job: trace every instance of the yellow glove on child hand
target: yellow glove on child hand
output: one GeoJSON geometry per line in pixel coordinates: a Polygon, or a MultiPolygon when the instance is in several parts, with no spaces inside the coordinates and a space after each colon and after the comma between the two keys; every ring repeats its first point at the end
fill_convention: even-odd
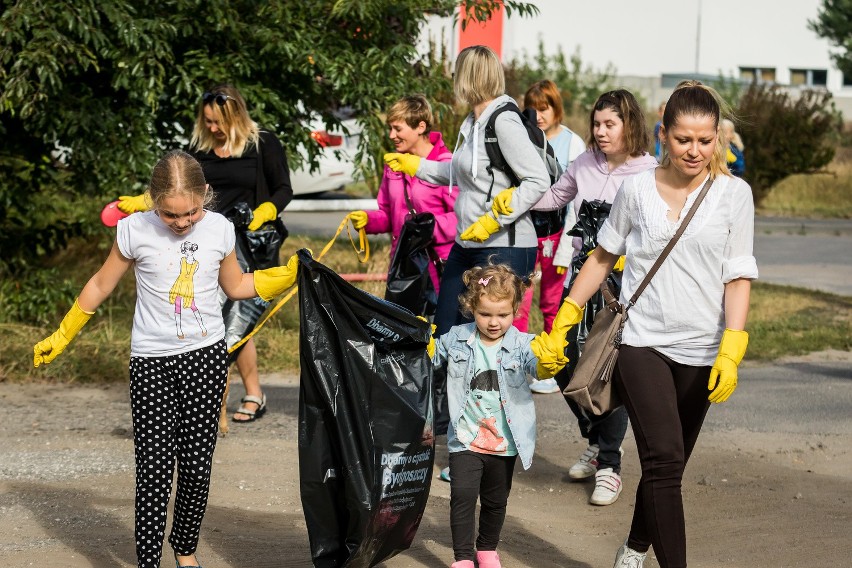
{"type": "Polygon", "coordinates": [[[531,342],[530,347],[537,359],[537,376],[538,380],[551,378],[557,374],[569,361],[564,352],[565,343],[564,338],[559,338],[542,332],[539,336],[535,337],[531,342]]]}
{"type": "Polygon", "coordinates": [[[66,347],[88,321],[95,312],[86,312],[81,309],[76,299],[73,305],[60,324],[59,329],[47,338],[37,343],[33,348],[34,354],[33,363],[36,368],[42,363],[48,364],[54,360],[66,347]]]}
{"type": "Polygon", "coordinates": [[[359,230],[365,227],[368,222],[368,215],[366,211],[353,211],[347,216],[352,222],[355,229],[359,230]]]}
{"type": "Polygon", "coordinates": [[[253,219],[248,226],[248,231],[254,231],[260,228],[266,222],[274,221],[278,214],[276,206],[270,202],[263,202],[253,212],[253,219]]]}
{"type": "Polygon", "coordinates": [[[493,200],[492,206],[491,210],[495,218],[501,215],[508,215],[512,213],[513,209],[511,206],[511,201],[516,188],[510,187],[499,193],[493,200]]]}
{"type": "Polygon", "coordinates": [[[386,164],[395,172],[401,172],[414,177],[419,167],[421,158],[418,156],[413,154],[393,153],[386,153],[383,157],[386,164]]]}
{"type": "Polygon", "coordinates": [[[271,301],[275,297],[294,285],[298,274],[298,255],[291,256],[286,265],[262,270],[258,270],[254,272],[254,286],[258,296],[267,301],[271,301]]]}
{"type": "Polygon", "coordinates": [[[499,231],[501,227],[496,219],[487,213],[477,220],[460,235],[460,239],[481,243],[487,240],[495,233],[499,231]]]}
{"type": "Polygon", "coordinates": [[[120,196],[118,201],[117,208],[124,213],[129,214],[151,210],[153,204],[150,200],[150,195],[146,192],[136,196],[120,196]]]}
{"type": "Polygon", "coordinates": [[[708,390],[712,391],[708,397],[711,402],[718,403],[725,402],[737,387],[738,366],[745,354],[748,342],[748,333],[740,330],[725,329],[720,344],[719,351],[710,373],[708,385],[708,390]]]}

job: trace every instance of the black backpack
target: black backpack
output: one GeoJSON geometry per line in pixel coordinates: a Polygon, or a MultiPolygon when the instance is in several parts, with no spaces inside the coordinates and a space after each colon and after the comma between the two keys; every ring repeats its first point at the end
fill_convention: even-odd
{"type": "MultiPolygon", "coordinates": [[[[506,161],[500,148],[495,126],[497,117],[504,112],[510,111],[518,114],[530,140],[538,150],[547,170],[550,180],[550,185],[554,185],[562,174],[562,169],[555,157],[553,149],[547,141],[544,131],[537,126],[536,113],[535,109],[529,108],[522,112],[515,103],[509,102],[494,111],[486,123],[484,140],[486,152],[489,160],[489,165],[486,169],[491,175],[491,183],[487,197],[485,202],[491,201],[494,181],[492,168],[496,168],[508,176],[513,186],[517,187],[521,182],[506,161]]],[[[537,236],[541,238],[551,235],[561,230],[564,225],[567,207],[554,211],[530,211],[537,236]]],[[[509,228],[510,234],[510,245],[514,245],[514,224],[509,228]]]]}

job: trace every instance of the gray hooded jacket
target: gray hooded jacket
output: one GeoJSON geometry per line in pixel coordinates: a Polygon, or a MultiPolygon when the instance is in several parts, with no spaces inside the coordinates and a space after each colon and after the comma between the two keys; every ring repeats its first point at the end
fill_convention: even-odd
{"type": "Polygon", "coordinates": [[[460,240],[459,235],[479,218],[490,210],[493,197],[510,186],[511,182],[506,174],[496,169],[489,173],[487,169],[489,162],[485,148],[484,129],[489,118],[496,109],[514,100],[506,94],[490,102],[477,121],[470,113],[462,125],[451,163],[421,160],[416,176],[426,181],[440,185],[457,185],[460,190],[455,205],[458,228],[455,242],[466,248],[505,247],[510,246],[508,226],[514,222],[514,247],[536,247],[538,243],[536,234],[528,211],[536,203],[550,186],[549,176],[538,150],[530,140],[519,116],[512,112],[505,112],[498,116],[495,125],[500,148],[509,166],[521,181],[514,194],[511,204],[513,211],[510,215],[499,217],[500,230],[483,243],[460,240]]]}

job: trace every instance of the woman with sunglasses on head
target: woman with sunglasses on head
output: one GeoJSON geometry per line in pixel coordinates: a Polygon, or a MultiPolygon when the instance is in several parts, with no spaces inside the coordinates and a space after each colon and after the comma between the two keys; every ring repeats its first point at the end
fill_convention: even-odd
{"type": "MultiPolygon", "coordinates": [[[[218,84],[202,95],[190,143],[190,152],[201,165],[215,198],[214,205],[215,211],[227,214],[239,203],[246,203],[253,211],[253,217],[247,228],[252,232],[268,221],[274,221],[293,197],[286,154],[279,140],[273,133],[261,130],[248,114],[245,100],[234,86],[227,84],[218,84]]],[[[236,361],[246,392],[233,418],[234,423],[251,422],[263,416],[266,410],[266,398],[261,389],[258,373],[255,342],[251,339],[245,343],[237,354],[236,361]]],[[[133,197],[121,196],[118,207],[126,213],[147,210],[149,206],[146,194],[133,197]]],[[[248,266],[247,259],[239,258],[244,268],[248,266]]],[[[229,333],[229,345],[233,335],[229,333]]]]}
{"type": "Polygon", "coordinates": [[[630,417],[642,469],[629,536],[617,552],[615,568],[641,568],[651,545],[661,568],[687,567],[685,525],[682,492],[683,473],[711,403],[723,403],[736,389],[739,364],[745,353],[749,336],[744,330],[748,312],[751,280],[759,276],[753,252],[754,206],[750,186],[728,172],[724,140],[720,134],[721,104],[716,91],[696,81],[686,81],[677,86],[666,104],[660,136],[664,147],[662,165],[626,179],[598,236],[598,248],[587,258],[556,318],[554,326],[574,323],[582,317],[580,307],[596,292],[621,255],[627,255],[620,299],[626,305],[691,210],[697,205],[693,218],[628,314],[612,382],[630,417]]]}

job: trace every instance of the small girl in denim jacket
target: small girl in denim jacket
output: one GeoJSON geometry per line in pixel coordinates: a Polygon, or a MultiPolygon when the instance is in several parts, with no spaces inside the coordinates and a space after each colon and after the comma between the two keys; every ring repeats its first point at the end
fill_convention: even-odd
{"type": "Polygon", "coordinates": [[[536,379],[550,378],[567,363],[564,353],[564,336],[542,334],[537,336],[520,332],[512,324],[526,287],[522,280],[507,266],[502,264],[471,268],[462,275],[467,289],[459,298],[461,310],[475,322],[456,326],[436,340],[433,362],[436,367],[446,367],[450,422],[447,441],[450,454],[451,490],[450,516],[455,561],[451,568],[474,568],[474,549],[479,568],[501,568],[496,550],[505,516],[515,463],[519,455],[524,469],[530,468],[535,446],[536,420],[533,399],[527,380],[528,375],[536,379]],[[479,530],[474,543],[476,501],[479,496],[481,506],[479,530]]]}

